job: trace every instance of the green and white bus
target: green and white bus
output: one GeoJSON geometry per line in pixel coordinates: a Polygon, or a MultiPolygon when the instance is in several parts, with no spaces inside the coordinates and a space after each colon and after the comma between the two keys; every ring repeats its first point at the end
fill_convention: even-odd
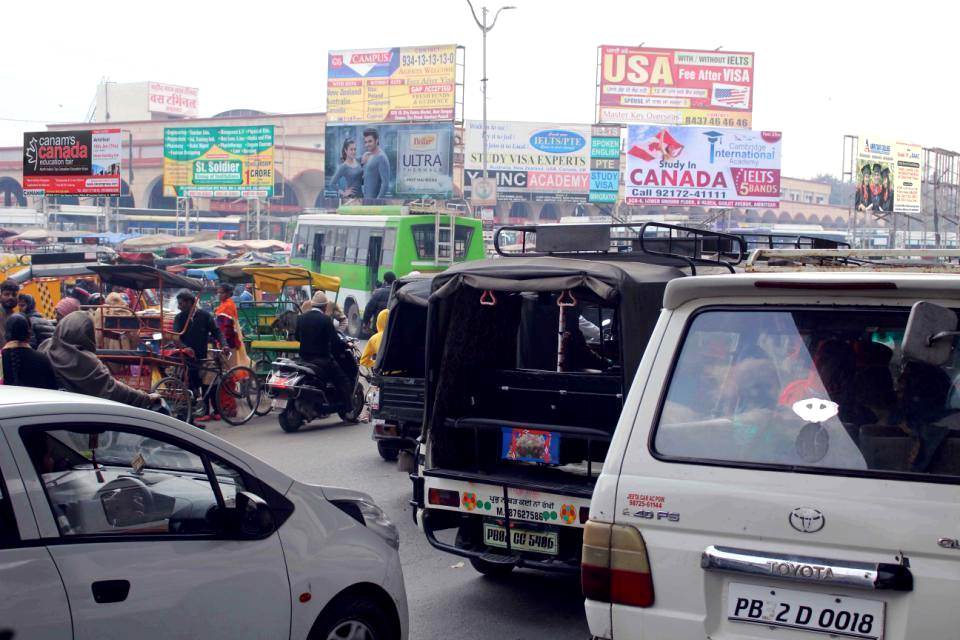
{"type": "Polygon", "coordinates": [[[292,247],[291,262],[321,273],[341,277],[341,288],[338,299],[348,319],[349,333],[354,336],[360,335],[364,307],[376,285],[388,270],[400,278],[414,271],[425,273],[442,271],[453,263],[485,258],[485,254],[481,220],[453,214],[454,227],[451,241],[450,212],[420,211],[407,206],[342,206],[334,213],[303,214],[299,217],[292,247]],[[439,231],[440,243],[435,241],[439,231]]]}

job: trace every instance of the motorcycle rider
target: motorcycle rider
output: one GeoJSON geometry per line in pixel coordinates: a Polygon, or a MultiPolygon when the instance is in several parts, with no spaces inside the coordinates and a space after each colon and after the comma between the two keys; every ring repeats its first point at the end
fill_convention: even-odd
{"type": "Polygon", "coordinates": [[[300,342],[299,356],[301,360],[313,366],[320,377],[330,380],[336,387],[342,402],[349,403],[353,392],[352,384],[337,362],[336,357],[347,349],[338,334],[332,318],[324,313],[328,302],[326,295],[322,292],[318,292],[313,296],[311,309],[299,316],[295,332],[295,340],[300,342]]]}

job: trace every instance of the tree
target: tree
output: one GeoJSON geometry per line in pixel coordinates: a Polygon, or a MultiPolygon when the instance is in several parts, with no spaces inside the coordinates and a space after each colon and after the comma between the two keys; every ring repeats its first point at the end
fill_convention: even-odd
{"type": "Polygon", "coordinates": [[[855,184],[843,181],[830,174],[820,174],[813,178],[813,181],[831,186],[831,191],[829,199],[829,204],[838,206],[847,207],[851,205],[853,196],[856,188],[855,184]]]}

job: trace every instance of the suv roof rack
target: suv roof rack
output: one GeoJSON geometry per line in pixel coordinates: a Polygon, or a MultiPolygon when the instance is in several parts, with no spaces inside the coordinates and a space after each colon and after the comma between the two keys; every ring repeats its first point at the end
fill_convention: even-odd
{"type": "Polygon", "coordinates": [[[807,249],[831,249],[852,248],[848,242],[815,236],[793,234],[781,232],[760,232],[745,230],[731,232],[745,240],[750,249],[764,248],[773,249],[784,248],[807,249]]]}
{"type": "Polygon", "coordinates": [[[960,273],[960,250],[956,249],[761,249],[754,250],[744,265],[747,272],[826,271],[900,271],[924,273],[960,273]]]}
{"type": "Polygon", "coordinates": [[[734,272],[734,266],[742,262],[747,252],[747,245],[743,238],[736,235],[656,222],[647,222],[639,225],[630,223],[511,225],[498,228],[494,236],[494,248],[498,255],[506,257],[566,257],[584,259],[631,260],[652,263],[674,265],[681,263],[696,274],[696,265],[719,266],[734,272]],[[505,232],[518,232],[523,236],[518,247],[504,247],[505,232]],[[533,248],[528,243],[527,234],[534,234],[533,248]]]}

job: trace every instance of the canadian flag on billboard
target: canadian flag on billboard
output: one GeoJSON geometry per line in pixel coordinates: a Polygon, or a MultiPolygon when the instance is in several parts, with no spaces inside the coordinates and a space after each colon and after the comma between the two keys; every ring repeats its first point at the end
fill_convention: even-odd
{"type": "Polygon", "coordinates": [[[660,159],[674,159],[678,157],[683,150],[684,146],[671,136],[668,130],[664,129],[659,132],[651,139],[639,145],[634,145],[628,152],[628,154],[648,162],[660,159]]]}

